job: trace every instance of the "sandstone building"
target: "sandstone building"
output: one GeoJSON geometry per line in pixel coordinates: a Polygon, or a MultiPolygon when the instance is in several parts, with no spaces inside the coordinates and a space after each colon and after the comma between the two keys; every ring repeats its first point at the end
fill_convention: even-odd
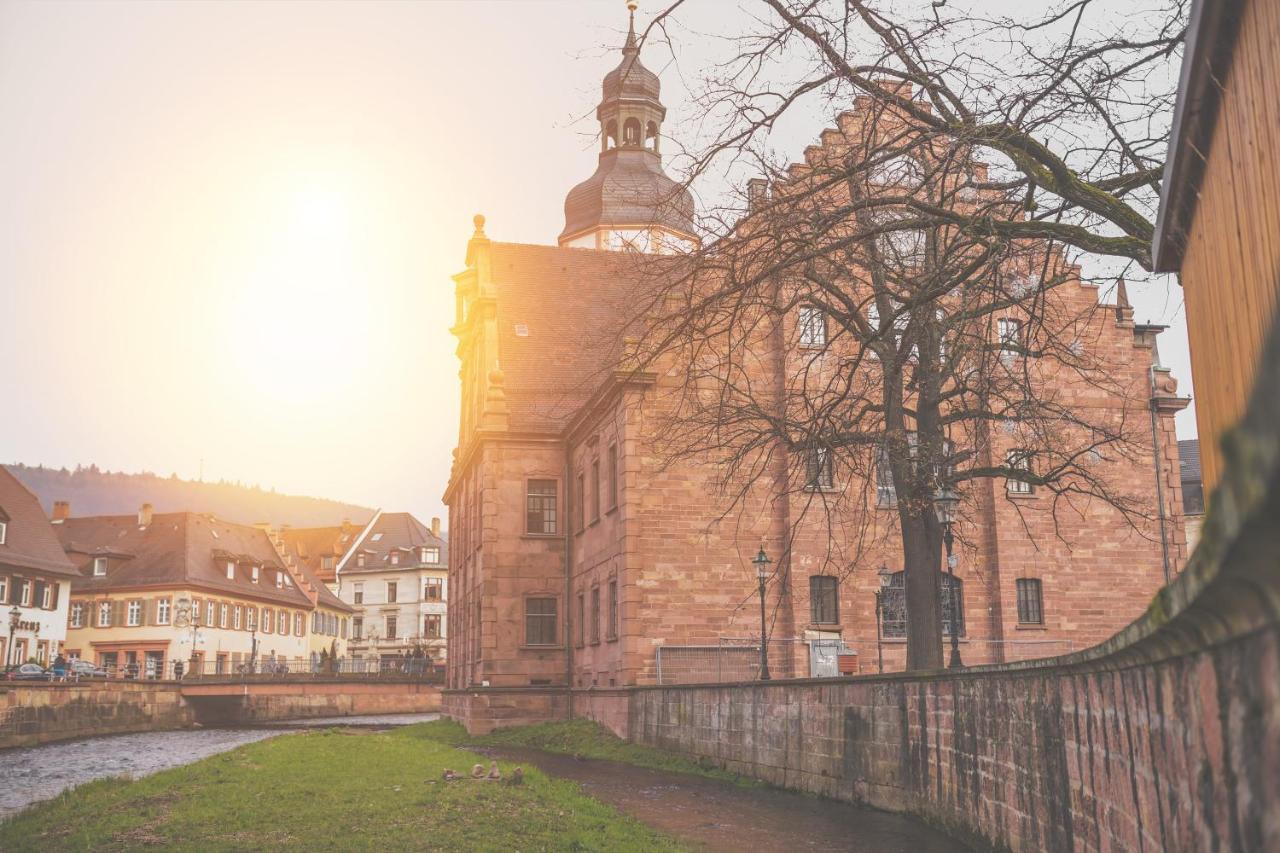
{"type": "MultiPolygon", "coordinates": [[[[835,675],[833,651],[873,672],[879,649],[889,670],[903,667],[905,639],[899,548],[865,550],[847,572],[833,574],[822,561],[829,531],[799,522],[802,497],[787,490],[754,496],[736,522],[722,520],[710,462],[659,463],[663,411],[682,379],[669,364],[633,371],[623,323],[654,257],[698,243],[689,195],[661,172],[659,145],[663,117],[658,78],[641,65],[632,31],[620,67],[606,76],[597,113],[603,142],[597,173],[568,194],[559,246],[513,244],[490,241],[480,216],[466,250],[466,269],[455,276],[462,403],[458,446],[447,492],[453,548],[446,710],[474,729],[575,713],[608,718],[611,688],[675,680],[753,678],[756,574],[750,562],[764,538],[776,559],[768,594],[777,676],[835,675]]],[[[1063,287],[1063,298],[1089,317],[1088,342],[1129,395],[1105,397],[1078,388],[1079,404],[1155,416],[1134,454],[1096,461],[1134,490],[1149,496],[1150,524],[1131,527],[1107,506],[1093,506],[1065,526],[1048,518],[1044,495],[993,479],[980,482],[967,498],[975,516],[955,571],[958,617],[944,617],[944,630],[959,633],[967,664],[1053,654],[1099,642],[1137,616],[1185,558],[1174,413],[1186,405],[1155,349],[1159,327],[1135,324],[1121,287],[1116,304],[1098,310],[1098,288],[1077,279],[1063,287]]],[[[869,528],[891,530],[893,497],[873,483],[873,499],[859,511],[869,528]]],[[[795,363],[785,351],[761,368],[760,382],[777,382],[795,363]]],[[[820,475],[813,491],[852,489],[856,484],[820,475]]],[[[823,146],[840,144],[840,127],[822,133],[823,146]]]]}

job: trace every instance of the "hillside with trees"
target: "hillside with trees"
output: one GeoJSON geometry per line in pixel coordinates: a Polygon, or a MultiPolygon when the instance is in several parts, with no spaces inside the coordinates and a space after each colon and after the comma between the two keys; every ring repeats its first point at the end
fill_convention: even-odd
{"type": "Polygon", "coordinates": [[[131,514],[148,501],[157,512],[190,511],[209,513],[226,520],[248,524],[262,521],[297,526],[337,525],[345,518],[355,523],[364,523],[374,515],[370,508],[327,499],[283,494],[257,486],[225,481],[211,482],[182,480],[175,475],[164,477],[148,472],[134,474],[99,470],[96,465],[78,466],[74,470],[7,463],[6,468],[34,493],[47,513],[51,512],[54,501],[70,501],[72,516],[131,514]]]}

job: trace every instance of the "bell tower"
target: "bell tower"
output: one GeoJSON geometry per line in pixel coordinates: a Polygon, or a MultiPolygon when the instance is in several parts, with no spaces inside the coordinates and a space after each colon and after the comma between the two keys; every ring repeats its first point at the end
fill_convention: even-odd
{"type": "Polygon", "coordinates": [[[666,110],[660,99],[660,78],[642,65],[635,27],[636,0],[628,0],[629,28],[619,65],[603,77],[602,98],[595,111],[600,125],[601,146],[597,169],[591,177],[571,190],[565,201],[566,224],[559,238],[560,246],[652,252],[679,251],[697,246],[693,199],[686,189],[668,177],[661,168],[661,130],[666,110]]]}

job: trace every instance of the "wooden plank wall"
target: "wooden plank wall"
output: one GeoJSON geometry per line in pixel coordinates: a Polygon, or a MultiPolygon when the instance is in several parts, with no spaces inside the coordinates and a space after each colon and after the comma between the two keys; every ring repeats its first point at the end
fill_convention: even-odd
{"type": "Polygon", "coordinates": [[[1218,438],[1238,420],[1253,384],[1258,358],[1280,302],[1280,0],[1252,0],[1245,4],[1237,42],[1218,117],[1181,270],[1187,316],[1205,493],[1216,483],[1222,469],[1218,438]]]}

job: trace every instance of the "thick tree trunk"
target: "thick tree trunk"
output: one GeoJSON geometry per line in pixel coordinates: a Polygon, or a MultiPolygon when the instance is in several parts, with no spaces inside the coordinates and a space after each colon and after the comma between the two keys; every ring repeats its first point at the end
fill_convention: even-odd
{"type": "Polygon", "coordinates": [[[908,671],[936,670],[943,668],[941,618],[941,604],[940,543],[934,533],[935,525],[926,517],[912,513],[905,508],[900,511],[904,565],[904,580],[907,621],[907,656],[906,667],[908,671]]]}

